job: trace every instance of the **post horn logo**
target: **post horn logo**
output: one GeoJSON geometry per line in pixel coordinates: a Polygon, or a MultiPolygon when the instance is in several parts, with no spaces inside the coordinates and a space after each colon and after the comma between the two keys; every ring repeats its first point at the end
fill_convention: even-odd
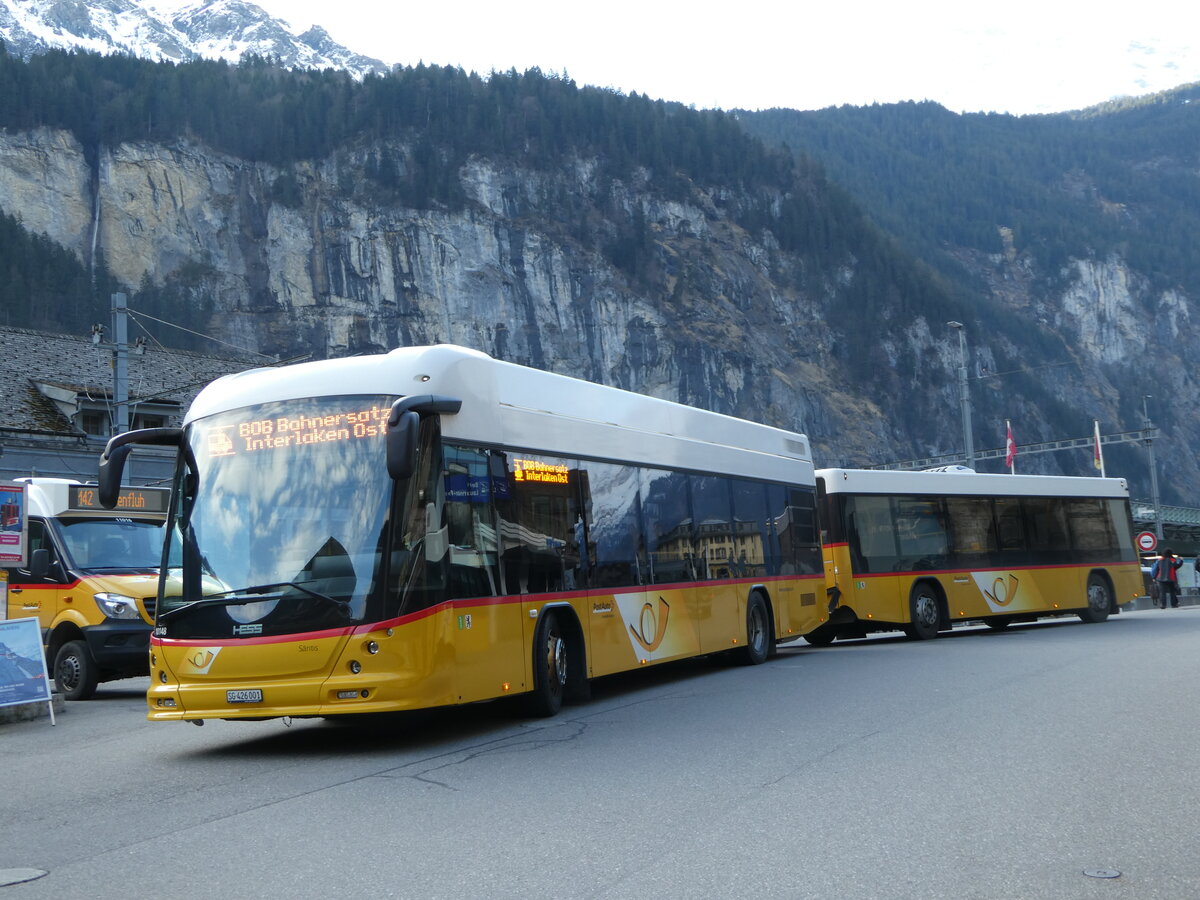
{"type": "Polygon", "coordinates": [[[1019,583],[1017,577],[1010,573],[1006,585],[1003,578],[997,577],[994,581],[991,592],[985,589],[984,592],[990,602],[997,606],[1007,606],[1015,599],[1019,583]]]}
{"type": "Polygon", "coordinates": [[[629,629],[634,638],[641,647],[648,652],[653,652],[661,645],[666,633],[670,607],[663,597],[659,596],[657,615],[653,606],[649,601],[645,602],[641,610],[637,627],[629,624],[629,629]]]}
{"type": "Polygon", "coordinates": [[[195,674],[207,674],[221,648],[218,647],[214,648],[198,648],[187,656],[184,661],[191,666],[195,674]]]}

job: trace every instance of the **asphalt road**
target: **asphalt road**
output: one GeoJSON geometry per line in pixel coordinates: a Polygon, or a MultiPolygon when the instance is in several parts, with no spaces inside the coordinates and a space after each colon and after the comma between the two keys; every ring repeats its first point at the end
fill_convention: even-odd
{"type": "Polygon", "coordinates": [[[0,726],[0,870],[34,869],[49,873],[33,881],[0,888],[0,900],[52,897],[504,897],[609,898],[754,896],[800,898],[1183,898],[1200,896],[1197,796],[1200,779],[1200,608],[1125,613],[1098,627],[1067,619],[1006,630],[964,629],[923,644],[890,637],[833,644],[829,648],[785,647],[765,667],[741,668],[701,660],[598,682],[592,700],[548,720],[521,719],[505,704],[487,704],[355,728],[316,721],[152,725],[144,720],[143,679],[103,685],[96,700],[70,704],[52,728],[48,719],[0,726]]]}

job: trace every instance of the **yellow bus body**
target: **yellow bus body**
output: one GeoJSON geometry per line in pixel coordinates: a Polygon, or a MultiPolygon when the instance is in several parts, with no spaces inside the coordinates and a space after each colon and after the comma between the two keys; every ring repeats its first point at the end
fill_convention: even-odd
{"type": "Polygon", "coordinates": [[[769,599],[777,642],[789,641],[817,627],[825,617],[818,596],[824,585],[820,575],[698,584],[661,590],[637,588],[613,593],[583,592],[449,601],[411,615],[373,625],[282,637],[198,640],[151,639],[151,685],[147,696],[150,720],[297,717],[412,710],[470,703],[529,692],[533,685],[531,648],[539,618],[549,610],[569,610],[582,629],[589,679],[688,657],[738,649],[746,640],[746,602],[752,591],[760,591],[769,599]],[[231,702],[229,691],[262,690],[261,702],[231,702]]]}
{"type": "Polygon", "coordinates": [[[1018,568],[990,568],[870,574],[853,574],[847,544],[836,544],[823,547],[828,584],[837,588],[842,619],[870,625],[891,625],[901,628],[911,624],[908,599],[918,582],[935,582],[945,597],[949,621],[960,622],[1007,616],[1022,618],[1071,613],[1086,607],[1088,577],[1095,572],[1106,572],[1119,605],[1131,602],[1141,594],[1142,580],[1139,565],[1135,563],[1093,564],[1075,563],[1058,566],[1034,566],[1018,568]]]}

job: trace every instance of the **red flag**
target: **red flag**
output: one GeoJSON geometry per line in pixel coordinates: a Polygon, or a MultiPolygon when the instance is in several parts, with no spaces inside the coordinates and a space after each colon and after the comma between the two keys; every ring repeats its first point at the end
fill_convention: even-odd
{"type": "Polygon", "coordinates": [[[1010,469],[1014,469],[1015,457],[1017,454],[1017,448],[1010,424],[1006,419],[1007,439],[1006,448],[1007,452],[1006,457],[1006,464],[1010,469]]]}

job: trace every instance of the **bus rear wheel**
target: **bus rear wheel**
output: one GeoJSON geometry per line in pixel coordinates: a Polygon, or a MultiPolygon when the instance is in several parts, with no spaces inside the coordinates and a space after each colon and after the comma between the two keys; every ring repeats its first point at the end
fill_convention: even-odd
{"type": "Polygon", "coordinates": [[[562,705],[569,672],[568,646],[559,617],[555,612],[549,612],[543,615],[536,632],[533,647],[533,673],[534,687],[527,700],[526,707],[529,714],[538,717],[551,717],[558,713],[562,705]]]}
{"type": "Polygon", "coordinates": [[[1104,622],[1109,616],[1111,605],[1111,593],[1105,580],[1098,574],[1093,573],[1088,576],[1087,589],[1087,607],[1079,614],[1081,619],[1086,623],[1097,623],[1104,622]]]}
{"type": "Polygon", "coordinates": [[[929,584],[920,584],[913,588],[910,598],[910,623],[904,630],[908,637],[919,640],[927,640],[936,637],[939,629],[940,611],[937,594],[929,584]]]}
{"type": "Polygon", "coordinates": [[[737,653],[737,661],[745,665],[757,665],[765,662],[771,653],[773,640],[771,632],[771,620],[766,601],[761,593],[755,591],[749,595],[746,612],[746,643],[737,653]]]}
{"type": "Polygon", "coordinates": [[[79,639],[63,644],[56,654],[54,664],[54,676],[56,688],[68,700],[88,700],[94,693],[99,681],[99,670],[85,643],[79,639]]]}

